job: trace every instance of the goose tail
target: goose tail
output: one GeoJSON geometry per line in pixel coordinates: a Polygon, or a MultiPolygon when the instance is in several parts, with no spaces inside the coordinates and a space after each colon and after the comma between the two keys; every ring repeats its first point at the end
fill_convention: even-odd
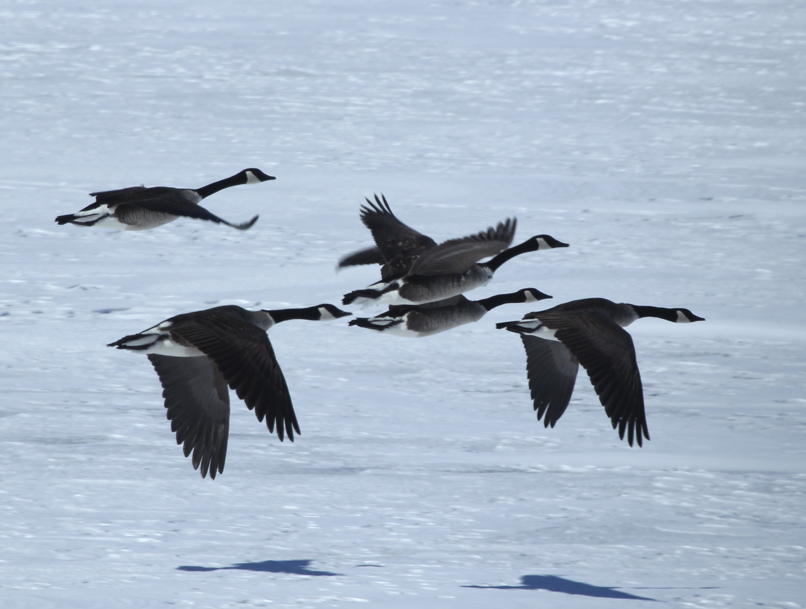
{"type": "Polygon", "coordinates": [[[123,349],[137,351],[144,351],[154,346],[156,343],[163,336],[160,334],[141,334],[129,335],[107,345],[109,347],[115,347],[119,349],[123,349]]]}
{"type": "Polygon", "coordinates": [[[381,332],[400,324],[402,320],[382,317],[381,316],[373,318],[355,318],[349,322],[349,326],[356,326],[381,332]]]}

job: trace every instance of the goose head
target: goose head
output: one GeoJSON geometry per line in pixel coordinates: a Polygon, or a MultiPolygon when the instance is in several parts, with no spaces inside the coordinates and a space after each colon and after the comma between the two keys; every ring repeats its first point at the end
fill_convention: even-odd
{"type": "Polygon", "coordinates": [[[352,315],[352,313],[341,310],[331,304],[322,304],[317,306],[321,320],[326,321],[352,315]]]}
{"type": "Polygon", "coordinates": [[[683,308],[679,309],[674,309],[677,317],[674,321],[677,323],[691,323],[699,321],[705,321],[705,319],[695,315],[690,310],[683,308]]]}
{"type": "Polygon", "coordinates": [[[524,245],[527,243],[536,251],[544,249],[548,249],[564,247],[569,247],[569,244],[560,241],[546,234],[542,234],[531,237],[524,245]]]}
{"type": "Polygon", "coordinates": [[[273,176],[268,175],[259,169],[255,168],[244,169],[239,175],[243,178],[245,184],[253,184],[277,179],[273,176]]]}
{"type": "Polygon", "coordinates": [[[704,321],[704,318],[697,316],[687,309],[683,308],[666,308],[650,306],[628,305],[627,310],[631,309],[635,316],[632,321],[638,318],[649,317],[659,318],[674,323],[691,323],[699,321],[704,321]]]}
{"type": "Polygon", "coordinates": [[[517,291],[516,293],[523,299],[519,302],[528,303],[537,302],[541,300],[547,299],[551,299],[553,297],[546,294],[536,289],[532,288],[528,288],[517,291]]]}

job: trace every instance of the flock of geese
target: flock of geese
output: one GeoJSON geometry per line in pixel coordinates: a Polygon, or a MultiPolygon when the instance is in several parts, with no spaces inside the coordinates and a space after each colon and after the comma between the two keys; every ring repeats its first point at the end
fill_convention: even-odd
{"type": "MultiPolygon", "coordinates": [[[[266,332],[275,324],[291,320],[325,321],[353,315],[329,303],[310,307],[253,311],[230,305],[177,315],[141,332],[121,338],[107,346],[143,353],[152,362],[162,385],[167,415],[178,443],[204,478],[224,471],[228,438],[231,388],[281,440],[300,432],[289,391],[266,332]]],[[[372,235],[375,245],[341,258],[337,266],[380,265],[381,281],[343,295],[343,305],[388,305],[388,310],[373,317],[352,319],[348,324],[399,336],[424,337],[481,319],[491,309],[509,303],[532,303],[552,297],[532,287],[475,301],[464,297],[464,293],[488,283],[500,266],[516,256],[545,249],[569,247],[548,235],[537,235],[512,247],[517,221],[512,217],[482,232],[438,243],[403,223],[394,214],[383,195],[361,207],[360,218],[372,235]]],[[[623,328],[642,317],[654,317],[681,324],[704,320],[687,309],[618,304],[602,298],[588,298],[529,313],[522,320],[498,323],[496,327],[519,334],[525,349],[527,376],[537,418],[553,428],[569,404],[580,363],[586,371],[610,421],[622,440],[626,432],[630,446],[649,438],[642,387],[632,338],[623,328]]],[[[141,231],[166,224],[180,217],[208,220],[245,231],[259,219],[257,215],[245,223],[231,223],[209,212],[199,202],[231,186],[259,183],[276,179],[251,167],[235,175],[196,189],[140,186],[91,194],[96,201],[74,214],[57,216],[56,223],[141,231]]]]}

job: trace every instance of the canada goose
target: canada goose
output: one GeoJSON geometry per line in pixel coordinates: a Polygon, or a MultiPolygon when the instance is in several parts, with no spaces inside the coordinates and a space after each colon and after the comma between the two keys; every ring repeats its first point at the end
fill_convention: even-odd
{"type": "Polygon", "coordinates": [[[81,226],[92,226],[97,225],[106,228],[121,230],[145,230],[166,224],[182,216],[220,223],[242,230],[250,228],[258,218],[257,214],[248,222],[237,224],[231,223],[213,214],[198,204],[204,199],[226,188],[243,184],[252,184],[276,179],[255,168],[248,168],[230,177],[207,185],[197,189],[187,189],[168,187],[149,187],[139,186],[109,191],[90,193],[97,200],[75,214],[58,216],[55,221],[60,225],[71,223],[81,226]]]}
{"type": "Polygon", "coordinates": [[[580,363],[584,367],[614,428],[618,426],[619,436],[622,440],[627,428],[630,447],[636,437],[638,445],[642,447],[642,436],[649,440],[641,381],[633,342],[629,333],[622,329],[639,318],[654,317],[677,323],[704,321],[687,309],[679,308],[675,309],[614,303],[604,298],[590,298],[565,303],[544,311],[528,313],[521,321],[499,323],[495,326],[520,334],[527,354],[527,374],[538,421],[545,415],[544,425],[553,427],[568,406],[580,363]]]}
{"type": "Polygon", "coordinates": [[[255,414],[260,422],[265,418],[269,431],[273,433],[276,422],[278,438],[282,441],[286,432],[290,441],[300,432],[286,383],[266,332],[275,324],[292,319],[329,320],[351,315],[329,304],[305,308],[251,311],[232,304],[175,316],[137,334],[127,336],[107,346],[146,353],[161,380],[168,418],[186,457],[193,451],[192,462],[194,469],[201,467],[201,476],[205,477],[209,468],[211,479],[223,471],[227,447],[230,410],[228,384],[255,414]]]}
{"type": "Polygon", "coordinates": [[[496,307],[506,304],[538,302],[552,297],[533,288],[526,288],[513,293],[501,294],[475,301],[468,300],[465,296],[459,295],[449,299],[420,305],[391,306],[386,313],[370,318],[356,318],[350,321],[348,325],[361,327],[399,336],[410,337],[423,337],[438,333],[466,324],[478,321],[489,311],[496,307]]]}
{"type": "MultiPolygon", "coordinates": [[[[371,231],[384,260],[381,272],[382,280],[366,288],[348,293],[343,298],[343,304],[355,303],[364,306],[372,304],[420,304],[448,299],[488,283],[497,268],[513,257],[526,252],[540,249],[568,246],[547,235],[538,235],[513,248],[506,249],[511,243],[516,229],[516,219],[509,219],[486,231],[465,237],[446,241],[438,245],[430,238],[407,226],[397,219],[385,198],[375,196],[375,204],[367,199],[368,206],[362,206],[361,213],[362,221],[371,231]],[[485,264],[477,262],[488,256],[496,256],[485,264]]],[[[373,260],[374,249],[360,251],[342,260],[341,264],[350,259],[373,260]]]]}

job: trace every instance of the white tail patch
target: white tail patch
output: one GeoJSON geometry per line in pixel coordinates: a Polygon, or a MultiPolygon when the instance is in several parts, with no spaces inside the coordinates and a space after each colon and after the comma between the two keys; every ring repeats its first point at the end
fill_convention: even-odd
{"type": "Polygon", "coordinates": [[[166,335],[162,338],[157,338],[153,345],[144,351],[147,354],[155,354],[176,357],[196,357],[205,355],[199,350],[192,346],[184,346],[175,342],[166,335]]]}
{"type": "Polygon", "coordinates": [[[73,223],[80,225],[92,225],[104,228],[116,230],[128,230],[128,226],[120,222],[114,217],[113,212],[106,204],[102,204],[91,208],[93,209],[79,211],[73,214],[74,218],[73,223]]]}
{"type": "Polygon", "coordinates": [[[152,345],[160,339],[152,334],[150,335],[142,335],[137,335],[137,338],[126,342],[123,346],[128,348],[132,348],[134,349],[145,346],[152,345]]]}
{"type": "Polygon", "coordinates": [[[85,217],[88,219],[95,219],[101,216],[107,215],[112,213],[106,204],[102,204],[94,207],[88,210],[79,211],[72,215],[79,217],[85,217]]]}
{"type": "Polygon", "coordinates": [[[381,290],[378,290],[378,297],[374,298],[361,296],[357,297],[351,304],[364,308],[377,305],[413,305],[422,304],[402,298],[399,294],[399,290],[395,289],[385,293],[381,294],[381,290]]]}
{"type": "Polygon", "coordinates": [[[370,320],[374,326],[381,327],[387,327],[394,324],[399,324],[401,320],[380,317],[376,317],[371,319],[370,320]]]}
{"type": "Polygon", "coordinates": [[[537,319],[529,319],[518,322],[515,326],[523,330],[525,334],[531,335],[548,340],[559,341],[555,336],[557,330],[550,329],[537,319]]]}

